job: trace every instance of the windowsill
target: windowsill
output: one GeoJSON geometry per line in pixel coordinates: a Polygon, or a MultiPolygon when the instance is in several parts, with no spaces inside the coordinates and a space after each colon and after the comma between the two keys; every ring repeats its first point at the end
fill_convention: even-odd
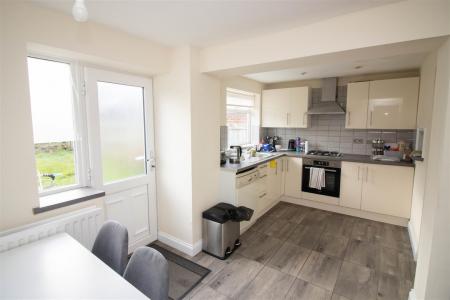
{"type": "Polygon", "coordinates": [[[33,208],[33,213],[37,214],[68,206],[72,205],[97,198],[105,196],[105,192],[103,191],[88,187],[81,188],[54,194],[40,197],[40,206],[33,208]]]}

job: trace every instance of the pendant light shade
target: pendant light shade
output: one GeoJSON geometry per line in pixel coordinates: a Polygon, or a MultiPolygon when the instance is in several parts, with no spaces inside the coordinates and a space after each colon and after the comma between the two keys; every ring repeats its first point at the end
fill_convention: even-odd
{"type": "Polygon", "coordinates": [[[84,0],[75,0],[75,2],[72,9],[72,13],[75,20],[79,22],[86,22],[88,18],[88,13],[84,0]]]}

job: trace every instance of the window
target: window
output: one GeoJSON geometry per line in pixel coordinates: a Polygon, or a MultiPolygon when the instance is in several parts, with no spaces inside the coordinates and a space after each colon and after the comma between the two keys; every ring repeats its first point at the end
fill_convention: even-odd
{"type": "Polygon", "coordinates": [[[76,103],[74,95],[74,83],[71,64],[62,62],[32,57],[28,57],[28,67],[31,107],[38,186],[40,194],[48,194],[77,187],[83,184],[80,144],[77,140],[76,103]]]}
{"type": "Polygon", "coordinates": [[[228,146],[235,145],[244,145],[257,144],[259,139],[259,104],[257,95],[232,89],[227,89],[226,99],[227,103],[227,110],[226,114],[228,131],[228,146]]]}

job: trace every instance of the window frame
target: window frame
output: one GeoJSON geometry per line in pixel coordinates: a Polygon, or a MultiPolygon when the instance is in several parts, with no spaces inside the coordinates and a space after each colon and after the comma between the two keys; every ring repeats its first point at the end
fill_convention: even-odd
{"type": "MultiPolygon", "coordinates": [[[[59,187],[55,187],[45,190],[40,191],[37,185],[39,197],[43,197],[91,186],[89,153],[87,141],[88,137],[86,114],[86,100],[83,70],[83,65],[78,61],[54,55],[48,55],[36,52],[28,52],[25,59],[31,58],[44,60],[59,63],[64,63],[69,65],[70,69],[72,84],[72,103],[74,134],[74,160],[75,176],[77,181],[76,184],[59,187]]],[[[36,154],[33,148],[34,156],[34,164],[37,174],[36,154]]],[[[30,93],[30,79],[28,75],[28,90],[30,93]]],[[[29,95],[30,106],[31,104],[31,92],[29,95]]],[[[28,71],[28,60],[27,62],[27,73],[28,71]]],[[[31,118],[33,116],[31,111],[31,118]]],[[[33,147],[34,149],[34,140],[33,147]]]]}
{"type": "MultiPolygon", "coordinates": [[[[259,139],[260,135],[259,131],[253,132],[252,128],[260,125],[260,116],[261,112],[260,107],[260,94],[243,90],[236,89],[228,86],[225,90],[225,104],[226,114],[225,112],[226,120],[228,117],[228,107],[233,107],[240,108],[238,107],[247,108],[252,112],[250,114],[248,134],[250,138],[250,143],[239,145],[245,148],[250,147],[259,142],[259,139]],[[252,106],[232,104],[228,104],[228,93],[246,95],[244,96],[249,96],[253,97],[254,102],[252,106]]],[[[232,145],[229,140],[229,134],[228,132],[227,145],[227,149],[232,145]]],[[[228,122],[227,120],[227,127],[229,127],[228,122]]],[[[226,129],[229,131],[229,128],[226,129]]]]}

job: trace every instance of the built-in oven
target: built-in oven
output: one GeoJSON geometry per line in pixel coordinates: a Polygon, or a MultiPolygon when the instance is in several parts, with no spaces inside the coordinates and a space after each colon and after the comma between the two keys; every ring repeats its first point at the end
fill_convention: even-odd
{"type": "Polygon", "coordinates": [[[340,194],[341,163],[341,161],[337,160],[329,160],[309,158],[303,158],[302,189],[303,192],[318,194],[339,198],[340,194]],[[310,187],[310,171],[312,167],[317,168],[323,168],[325,176],[325,187],[321,187],[321,189],[310,187]]]}

